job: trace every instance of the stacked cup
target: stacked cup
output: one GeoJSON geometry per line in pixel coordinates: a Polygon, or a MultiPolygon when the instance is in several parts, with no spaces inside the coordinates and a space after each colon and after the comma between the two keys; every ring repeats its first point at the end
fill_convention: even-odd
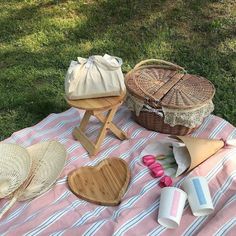
{"type": "Polygon", "coordinates": [[[161,190],[160,204],[158,218],[158,222],[163,226],[167,228],[175,228],[179,226],[185,204],[186,199],[188,199],[191,210],[194,216],[202,216],[207,215],[213,212],[214,208],[212,202],[212,200],[207,182],[204,177],[197,176],[186,180],[182,183],[183,190],[175,187],[166,187],[161,190]]]}

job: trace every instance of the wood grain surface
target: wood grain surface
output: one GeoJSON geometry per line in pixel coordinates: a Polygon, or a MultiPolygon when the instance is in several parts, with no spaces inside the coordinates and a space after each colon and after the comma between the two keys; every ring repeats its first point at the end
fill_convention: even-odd
{"type": "Polygon", "coordinates": [[[78,197],[90,202],[101,205],[112,206],[118,205],[121,201],[121,199],[127,189],[130,179],[130,171],[128,165],[125,161],[121,159],[116,157],[111,157],[113,158],[108,158],[100,162],[97,166],[93,167],[89,166],[81,167],[71,172],[68,176],[68,184],[72,192],[78,197]]]}
{"type": "Polygon", "coordinates": [[[66,96],[65,98],[67,102],[70,106],[75,107],[81,109],[90,111],[90,110],[94,111],[105,110],[110,108],[111,107],[122,103],[124,99],[125,95],[125,93],[122,93],[121,96],[107,97],[95,98],[87,99],[73,100],[69,100],[66,96]]]}

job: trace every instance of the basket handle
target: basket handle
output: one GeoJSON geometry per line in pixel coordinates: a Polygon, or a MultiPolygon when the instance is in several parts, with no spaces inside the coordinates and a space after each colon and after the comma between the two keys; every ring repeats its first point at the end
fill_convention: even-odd
{"type": "Polygon", "coordinates": [[[148,59],[140,62],[134,67],[133,71],[135,71],[141,68],[145,68],[145,64],[152,63],[153,63],[170,66],[169,67],[169,69],[180,70],[184,73],[182,74],[177,74],[173,75],[171,79],[164,85],[159,89],[159,95],[155,97],[148,93],[137,83],[135,79],[134,80],[134,81],[136,85],[147,97],[147,99],[149,99],[153,100],[157,103],[160,103],[160,101],[173,86],[180,80],[181,80],[184,75],[182,75],[187,73],[185,69],[184,68],[173,63],[158,59],[148,59]]]}
{"type": "Polygon", "coordinates": [[[163,60],[159,59],[146,59],[148,60],[144,60],[135,65],[134,69],[137,69],[146,64],[150,63],[154,63],[162,65],[166,65],[170,67],[172,69],[181,70],[185,72],[185,69],[182,67],[173,63],[163,60]]]}

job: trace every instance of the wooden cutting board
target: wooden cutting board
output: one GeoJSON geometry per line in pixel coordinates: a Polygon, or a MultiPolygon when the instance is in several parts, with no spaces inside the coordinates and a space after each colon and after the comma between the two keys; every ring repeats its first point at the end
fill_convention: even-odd
{"type": "Polygon", "coordinates": [[[130,171],[127,163],[123,160],[114,156],[113,158],[108,158],[100,162],[97,166],[93,167],[89,166],[81,167],[71,172],[68,176],[68,184],[72,192],[78,197],[91,202],[102,205],[113,206],[118,205],[121,201],[121,199],[127,189],[130,179],[130,171]]]}

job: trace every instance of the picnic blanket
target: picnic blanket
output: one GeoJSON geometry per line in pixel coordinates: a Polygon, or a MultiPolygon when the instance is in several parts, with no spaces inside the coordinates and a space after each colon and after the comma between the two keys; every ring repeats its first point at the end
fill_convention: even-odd
{"type": "MultiPolygon", "coordinates": [[[[17,143],[25,147],[46,140],[56,140],[63,144],[67,150],[68,155],[66,164],[60,177],[52,188],[42,195],[32,200],[16,203],[13,207],[0,221],[0,235],[51,235],[55,236],[64,235],[100,235],[104,236],[115,235],[182,235],[235,235],[236,227],[236,148],[224,148],[191,172],[188,176],[200,175],[205,176],[209,184],[215,210],[213,214],[203,217],[193,217],[188,203],[186,203],[180,226],[176,229],[170,230],[158,224],[157,217],[160,198],[160,189],[158,185],[158,179],[151,177],[148,168],[142,164],[140,153],[150,141],[163,139],[166,135],[146,130],[131,119],[131,114],[126,107],[122,106],[118,111],[114,119],[115,123],[128,133],[131,139],[123,141],[119,140],[111,134],[107,135],[99,153],[95,159],[90,159],[81,144],[72,138],[72,129],[81,122],[83,111],[73,108],[59,114],[51,114],[42,121],[34,126],[16,132],[3,142],[17,143]],[[131,181],[127,191],[120,205],[114,207],[100,206],[87,202],[76,197],[69,189],[67,183],[67,174],[76,168],[87,165],[95,165],[105,158],[117,156],[128,162],[131,173],[131,181]]],[[[191,136],[198,137],[216,139],[236,138],[236,129],[226,121],[211,114],[198,129],[191,136]]],[[[95,138],[98,133],[99,122],[92,118],[88,130],[89,136],[95,138]]],[[[175,186],[179,187],[186,176],[175,179],[175,186]]],[[[0,202],[1,209],[8,202],[3,198],[0,202]]]]}

